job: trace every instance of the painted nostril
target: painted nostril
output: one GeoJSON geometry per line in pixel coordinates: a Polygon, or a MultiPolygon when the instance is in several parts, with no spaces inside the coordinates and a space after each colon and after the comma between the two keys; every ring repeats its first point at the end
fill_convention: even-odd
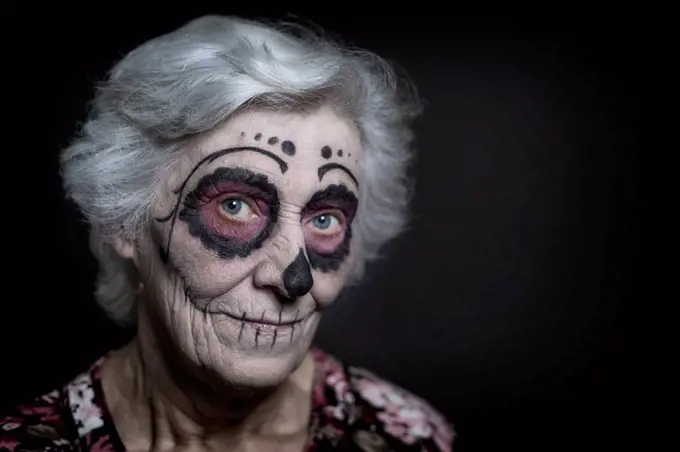
{"type": "Polygon", "coordinates": [[[300,248],[299,252],[295,259],[287,266],[282,275],[283,283],[287,293],[287,296],[292,299],[301,297],[309,292],[313,285],[313,278],[311,273],[311,269],[303,250],[300,248]]]}

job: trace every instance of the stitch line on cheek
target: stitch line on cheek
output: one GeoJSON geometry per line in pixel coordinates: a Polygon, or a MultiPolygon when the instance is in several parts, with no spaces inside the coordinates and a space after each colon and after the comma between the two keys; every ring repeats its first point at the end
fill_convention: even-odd
{"type": "Polygon", "coordinates": [[[245,327],[245,320],[246,314],[244,311],[241,318],[241,324],[239,332],[238,341],[240,341],[242,337],[243,331],[245,327]]]}
{"type": "Polygon", "coordinates": [[[297,324],[297,320],[299,315],[299,309],[297,309],[295,314],[293,326],[291,333],[290,342],[291,345],[293,342],[294,335],[295,329],[295,325],[297,324]]]}
{"type": "Polygon", "coordinates": [[[170,263],[169,268],[173,274],[172,294],[174,301],[180,292],[183,296],[183,301],[187,306],[191,306],[203,314],[205,319],[207,319],[212,304],[219,296],[219,295],[206,299],[205,304],[203,307],[201,301],[197,298],[193,289],[186,276],[173,265],[170,263]]]}

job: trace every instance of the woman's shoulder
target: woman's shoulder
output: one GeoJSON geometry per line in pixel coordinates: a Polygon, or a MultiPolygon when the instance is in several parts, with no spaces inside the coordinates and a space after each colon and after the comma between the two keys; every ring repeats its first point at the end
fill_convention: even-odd
{"type": "MultiPolygon", "coordinates": [[[[7,413],[0,414],[0,452],[17,450],[66,451],[78,450],[81,446],[106,445],[106,435],[94,435],[98,431],[102,430],[106,421],[105,410],[100,392],[99,372],[103,358],[94,363],[87,371],[80,374],[64,386],[23,404],[18,405],[7,413]]],[[[103,447],[95,450],[107,450],[103,447]]]]}
{"type": "Polygon", "coordinates": [[[5,415],[0,416],[0,451],[13,451],[19,447],[23,450],[72,450],[77,434],[69,415],[66,392],[64,388],[50,392],[34,399],[29,402],[16,406],[5,415]]]}
{"type": "Polygon", "coordinates": [[[318,349],[314,349],[315,359],[323,384],[316,387],[315,403],[328,424],[340,429],[346,429],[350,432],[342,432],[342,436],[351,436],[352,441],[371,444],[372,450],[385,450],[400,449],[400,446],[415,446],[414,449],[429,451],[451,451],[455,435],[453,425],[445,416],[424,399],[366,369],[348,364],[318,349]],[[382,448],[378,444],[385,444],[382,448]]]}

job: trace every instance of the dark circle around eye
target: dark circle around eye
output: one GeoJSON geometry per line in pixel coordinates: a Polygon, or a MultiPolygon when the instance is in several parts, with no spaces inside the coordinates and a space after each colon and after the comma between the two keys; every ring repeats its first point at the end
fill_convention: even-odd
{"type": "Polygon", "coordinates": [[[223,210],[227,213],[231,215],[237,215],[241,210],[243,206],[243,201],[233,198],[229,198],[222,201],[221,205],[223,210]]]}

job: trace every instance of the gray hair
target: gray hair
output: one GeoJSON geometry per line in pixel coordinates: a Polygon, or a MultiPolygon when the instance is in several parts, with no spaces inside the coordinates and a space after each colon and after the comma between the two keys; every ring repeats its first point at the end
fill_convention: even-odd
{"type": "Polygon", "coordinates": [[[146,225],[163,174],[191,139],[218,126],[239,110],[253,106],[289,110],[312,108],[329,105],[341,111],[358,126],[364,151],[362,170],[365,175],[360,194],[359,214],[354,227],[357,244],[357,259],[351,282],[363,274],[366,262],[377,257],[381,246],[398,234],[405,225],[411,185],[407,172],[413,154],[410,121],[420,113],[420,105],[412,85],[384,60],[369,52],[343,47],[318,33],[299,25],[279,23],[275,25],[229,17],[204,16],[188,23],[179,29],[146,42],[128,54],[112,68],[105,81],[97,87],[90,113],[79,134],[61,154],[61,172],[67,197],[73,200],[91,226],[90,246],[100,265],[95,294],[98,302],[113,320],[122,325],[132,325],[135,319],[138,281],[130,262],[117,255],[111,241],[122,234],[131,239],[146,225]]]}

